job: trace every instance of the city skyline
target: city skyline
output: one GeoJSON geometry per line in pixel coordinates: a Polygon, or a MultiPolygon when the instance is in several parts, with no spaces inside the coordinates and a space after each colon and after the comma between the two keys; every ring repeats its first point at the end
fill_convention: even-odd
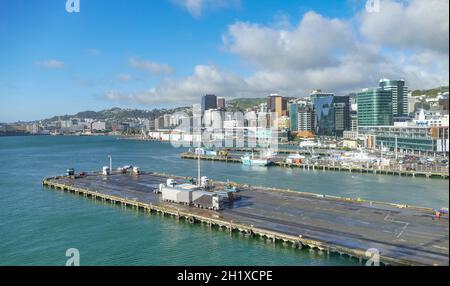
{"type": "Polygon", "coordinates": [[[370,13],[365,10],[366,1],[286,1],[274,3],[255,1],[193,1],[171,0],[148,3],[137,1],[132,7],[121,1],[81,1],[81,12],[69,14],[65,11],[64,2],[58,3],[47,1],[32,3],[17,1],[0,4],[0,35],[6,44],[0,47],[0,94],[3,100],[0,110],[0,122],[8,122],[44,118],[59,114],[73,114],[82,110],[99,110],[115,106],[147,109],[188,105],[197,102],[199,95],[210,93],[226,99],[241,97],[264,97],[271,93],[297,97],[308,95],[310,90],[318,88],[340,95],[370,87],[381,78],[405,79],[410,89],[430,88],[448,84],[448,1],[381,1],[379,12],[370,13]],[[397,37],[383,37],[390,28],[399,32],[397,37]],[[126,16],[128,22],[120,21],[121,16],[126,16]],[[394,18],[404,19],[403,23],[397,23],[394,18]]]}

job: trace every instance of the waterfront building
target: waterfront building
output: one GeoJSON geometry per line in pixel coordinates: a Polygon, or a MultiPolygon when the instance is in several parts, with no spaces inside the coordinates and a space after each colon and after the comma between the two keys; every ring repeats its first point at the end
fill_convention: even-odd
{"type": "MultiPolygon", "coordinates": [[[[122,132],[124,130],[124,126],[121,124],[117,122],[111,122],[111,128],[112,132],[122,132]]],[[[149,129],[147,130],[154,130],[154,120],[148,120],[149,122],[149,129]],[[151,125],[153,124],[153,129],[151,129],[151,125]]]]}
{"type": "Polygon", "coordinates": [[[105,131],[106,129],[106,123],[101,121],[96,121],[91,123],[91,131],[105,131]]]}
{"type": "Polygon", "coordinates": [[[73,124],[72,120],[62,120],[58,123],[60,123],[60,128],[70,128],[74,125],[73,124]]]}
{"type": "Polygon", "coordinates": [[[217,109],[217,96],[212,94],[205,94],[207,95],[203,95],[201,101],[201,110],[203,114],[206,110],[213,109],[217,109]]]}
{"type": "Polygon", "coordinates": [[[379,88],[368,88],[370,89],[365,89],[358,93],[357,98],[357,105],[358,111],[357,119],[358,129],[362,127],[371,126],[384,126],[393,125],[392,100],[392,91],[386,90],[379,88]]]}
{"type": "Polygon", "coordinates": [[[2,130],[0,130],[3,134],[4,135],[22,135],[27,133],[27,126],[23,124],[15,123],[11,123],[13,124],[4,124],[2,130]]]}
{"type": "Polygon", "coordinates": [[[39,129],[39,124],[37,123],[32,123],[26,126],[27,132],[33,135],[39,134],[40,128],[39,129]]]}
{"type": "Polygon", "coordinates": [[[407,153],[425,153],[429,154],[438,153],[448,153],[449,151],[448,127],[433,127],[413,125],[407,126],[383,126],[361,127],[359,129],[359,135],[364,135],[373,137],[375,140],[375,144],[376,148],[388,148],[394,151],[397,149],[398,152],[407,153]]]}
{"type": "Polygon", "coordinates": [[[408,88],[406,85],[404,80],[399,80],[381,79],[379,82],[379,88],[386,90],[391,92],[392,96],[392,111],[393,117],[403,117],[408,115],[408,88]]]}
{"type": "MultiPolygon", "coordinates": [[[[155,122],[154,120],[146,119],[145,119],[143,123],[145,127],[146,130],[149,131],[155,130],[155,122]]],[[[112,130],[114,131],[116,130],[114,130],[116,126],[113,124],[112,126],[112,130]]]]}

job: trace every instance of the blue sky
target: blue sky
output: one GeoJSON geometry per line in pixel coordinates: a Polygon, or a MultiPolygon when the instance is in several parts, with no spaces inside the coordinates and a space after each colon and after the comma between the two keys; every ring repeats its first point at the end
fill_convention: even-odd
{"type": "MultiPolygon", "coordinates": [[[[442,74],[448,63],[448,44],[434,47],[423,46],[421,40],[413,35],[398,42],[383,42],[371,27],[382,20],[363,15],[366,1],[246,0],[170,0],[149,1],[141,0],[80,0],[80,12],[68,14],[65,9],[66,0],[0,0],[0,122],[41,119],[54,115],[70,114],[85,110],[98,110],[112,107],[151,108],[176,106],[193,103],[202,93],[211,92],[230,98],[245,96],[265,96],[267,92],[278,92],[291,96],[305,96],[310,89],[322,88],[340,93],[363,87],[384,74],[411,78],[419,86],[448,84],[448,72],[442,74]],[[328,80],[329,75],[350,69],[349,62],[356,62],[348,56],[358,53],[358,59],[363,59],[359,67],[368,59],[371,64],[364,78],[328,80]],[[443,57],[444,65],[424,73],[416,71],[434,62],[442,62],[443,57]],[[396,66],[380,73],[385,64],[396,66]],[[402,60],[394,64],[391,57],[402,60]],[[309,54],[317,49],[317,55],[309,54]],[[333,44],[326,39],[335,39],[333,44]]],[[[407,15],[409,4],[400,4],[389,9],[407,15]]]]}

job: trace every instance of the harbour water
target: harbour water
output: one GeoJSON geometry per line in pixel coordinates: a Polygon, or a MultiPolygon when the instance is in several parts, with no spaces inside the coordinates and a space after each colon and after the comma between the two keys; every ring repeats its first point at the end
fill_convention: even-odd
{"type": "MultiPolygon", "coordinates": [[[[181,160],[178,155],[184,150],[172,148],[168,143],[120,140],[110,137],[0,137],[0,232],[2,237],[0,241],[0,265],[64,265],[67,259],[64,254],[68,248],[76,248],[80,251],[81,265],[359,265],[358,261],[336,255],[329,255],[305,249],[295,250],[233,235],[197,225],[191,225],[168,218],[153,216],[87,199],[45,189],[41,185],[41,180],[46,176],[62,174],[71,166],[78,172],[98,170],[109,163],[107,155],[112,154],[114,167],[132,164],[148,170],[196,177],[196,162],[192,160],[181,160]]],[[[366,199],[440,208],[449,206],[448,181],[437,179],[410,178],[365,174],[354,174],[338,172],[304,171],[299,169],[261,168],[214,162],[202,162],[202,172],[210,178],[224,181],[228,179],[236,182],[347,197],[366,199]]]]}

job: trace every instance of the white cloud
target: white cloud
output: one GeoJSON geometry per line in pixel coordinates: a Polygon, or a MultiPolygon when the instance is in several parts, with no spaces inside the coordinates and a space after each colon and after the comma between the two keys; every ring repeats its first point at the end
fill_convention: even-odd
{"type": "Polygon", "coordinates": [[[172,0],[172,2],[182,7],[188,11],[192,16],[196,18],[200,17],[205,10],[215,10],[220,9],[235,8],[240,6],[240,0],[172,0]]]}
{"type": "MultiPolygon", "coordinates": [[[[308,95],[311,90],[319,88],[339,95],[357,91],[362,88],[376,86],[380,78],[404,78],[411,89],[430,88],[449,84],[448,27],[448,12],[439,11],[445,3],[438,0],[424,1],[427,5],[421,4],[414,0],[407,7],[391,1],[382,1],[379,15],[370,15],[360,12],[351,19],[330,19],[314,12],[309,12],[303,15],[296,25],[291,25],[286,17],[279,17],[280,21],[269,25],[238,21],[230,25],[222,37],[224,50],[237,56],[243,62],[249,64],[254,73],[244,77],[210,65],[196,65],[192,75],[181,79],[165,78],[155,88],[129,93],[111,91],[103,96],[109,99],[149,104],[160,103],[181,105],[198,102],[201,94],[212,93],[229,98],[246,97],[262,97],[274,92],[289,96],[299,97],[308,95]],[[447,12],[447,24],[443,23],[442,19],[447,12]],[[402,27],[397,21],[404,22],[406,27],[402,27]],[[435,12],[434,18],[427,13],[435,12]],[[436,26],[435,32],[430,28],[436,26]],[[423,17],[419,22],[419,15],[423,17]]],[[[139,61],[136,67],[150,70],[158,70],[152,63],[139,61]]]]}
{"type": "MultiPolygon", "coordinates": [[[[273,27],[262,26],[257,24],[238,22],[229,26],[228,31],[223,37],[224,45],[229,51],[238,55],[243,59],[266,68],[287,68],[300,69],[335,64],[335,55],[341,52],[339,51],[353,46],[350,26],[343,21],[335,19],[329,20],[314,12],[308,12],[304,16],[298,26],[291,30],[277,28],[278,24],[273,27]]],[[[282,26],[286,26],[285,22],[282,26]]]]}
{"type": "Polygon", "coordinates": [[[263,26],[255,24],[238,22],[229,26],[227,33],[222,37],[226,50],[237,55],[244,61],[252,63],[256,67],[256,72],[245,80],[252,89],[278,91],[288,96],[303,96],[308,94],[310,90],[317,88],[343,93],[351,91],[356,88],[373,85],[381,75],[380,68],[387,61],[386,57],[380,54],[380,49],[375,45],[359,42],[350,22],[337,19],[328,19],[314,12],[307,12],[296,26],[288,28],[286,24],[281,25],[263,26]]]}
{"type": "MultiPolygon", "coordinates": [[[[225,49],[238,56],[245,62],[251,63],[256,69],[255,73],[246,80],[252,88],[274,89],[291,96],[306,95],[310,89],[319,88],[344,93],[376,85],[379,77],[404,78],[412,88],[425,88],[448,84],[448,10],[436,14],[439,21],[433,20],[436,27],[447,32],[427,35],[429,42],[409,37],[403,41],[411,43],[402,49],[387,49],[390,40],[385,43],[363,38],[366,19],[358,17],[347,20],[326,18],[314,12],[307,12],[296,26],[286,25],[285,19],[281,25],[262,26],[258,24],[238,22],[229,26],[223,38],[225,49]],[[443,19],[446,12],[446,29],[443,19]],[[361,23],[360,30],[354,26],[361,23]]],[[[412,36],[415,28],[412,24],[416,19],[416,14],[423,15],[424,5],[413,1],[408,8],[396,9],[398,4],[385,1],[381,3],[381,12],[371,14],[382,14],[393,5],[389,18],[401,18],[406,12],[415,15],[409,17],[410,27],[405,26],[412,36]]],[[[397,36],[394,22],[391,27],[380,27],[385,37],[391,39],[397,36]]],[[[426,7],[427,12],[436,11],[444,5],[442,1],[432,0],[426,7]]],[[[398,37],[402,39],[401,30],[398,37]]],[[[426,22],[429,17],[421,20],[426,22]]],[[[428,22],[425,26],[430,26],[428,22]]]]}
{"type": "Polygon", "coordinates": [[[169,65],[165,64],[158,63],[134,58],[130,58],[129,61],[130,66],[136,69],[144,70],[144,71],[155,74],[169,74],[173,72],[173,70],[169,65]]]}
{"type": "Polygon", "coordinates": [[[373,42],[381,45],[385,45],[397,48],[410,48],[429,49],[448,54],[449,48],[449,0],[411,0],[410,3],[404,4],[400,2],[389,0],[380,1],[380,11],[376,13],[361,12],[359,16],[361,25],[361,31],[363,35],[373,42]]]}
{"type": "Polygon", "coordinates": [[[61,61],[52,59],[53,60],[48,60],[36,62],[35,64],[40,67],[44,68],[55,69],[61,69],[65,67],[65,63],[61,61]]]}
{"type": "Polygon", "coordinates": [[[134,103],[142,103],[146,104],[163,103],[189,104],[197,101],[200,95],[208,93],[212,93],[229,96],[241,93],[246,95],[247,85],[245,81],[239,77],[233,74],[224,72],[213,66],[207,66],[199,65],[194,68],[193,75],[180,80],[168,79],[163,80],[158,87],[142,91],[131,92],[109,91],[104,94],[105,99],[117,101],[126,101],[134,103]]]}

